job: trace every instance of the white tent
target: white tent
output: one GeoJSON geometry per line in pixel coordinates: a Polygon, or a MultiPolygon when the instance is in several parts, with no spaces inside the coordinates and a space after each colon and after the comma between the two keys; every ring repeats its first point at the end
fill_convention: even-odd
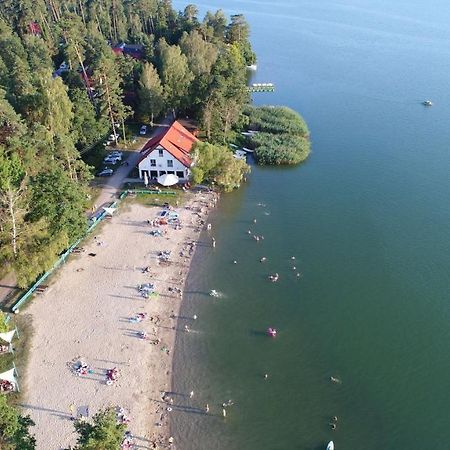
{"type": "Polygon", "coordinates": [[[115,212],[117,208],[107,207],[103,207],[104,211],[105,209],[106,214],[108,214],[112,216],[114,212],[115,212]]]}
{"type": "Polygon", "coordinates": [[[176,184],[179,182],[179,178],[176,175],[172,174],[166,174],[159,176],[157,179],[158,183],[164,186],[171,186],[176,184]]]}
{"type": "Polygon", "coordinates": [[[8,332],[2,333],[0,333],[0,339],[8,343],[11,343],[13,338],[16,331],[15,329],[8,332]]]}
{"type": "Polygon", "coordinates": [[[7,332],[1,333],[0,334],[0,340],[8,343],[8,346],[0,344],[1,346],[1,353],[7,353],[5,352],[13,353],[13,348],[11,343],[15,333],[16,333],[16,329],[7,332]],[[7,350],[4,348],[7,347],[7,350]]]}
{"type": "Polygon", "coordinates": [[[14,390],[18,391],[19,389],[18,382],[16,376],[16,370],[17,369],[13,368],[9,370],[0,374],[0,380],[6,381],[11,383],[14,387],[14,390]]]}

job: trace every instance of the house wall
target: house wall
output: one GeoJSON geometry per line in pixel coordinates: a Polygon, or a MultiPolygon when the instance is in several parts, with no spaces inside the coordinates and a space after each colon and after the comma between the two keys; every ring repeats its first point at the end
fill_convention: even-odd
{"type": "Polygon", "coordinates": [[[168,152],[162,147],[158,146],[143,160],[138,164],[139,172],[139,176],[142,180],[144,177],[144,171],[147,171],[149,179],[162,175],[163,173],[173,173],[179,177],[181,181],[188,181],[190,174],[190,170],[168,152]],[[173,167],[169,167],[168,161],[172,161],[173,167]],[[151,160],[155,160],[155,165],[151,166],[151,160]],[[159,156],[159,150],[162,150],[162,156],[159,156]],[[182,171],[183,175],[181,178],[181,173],[182,171]]]}

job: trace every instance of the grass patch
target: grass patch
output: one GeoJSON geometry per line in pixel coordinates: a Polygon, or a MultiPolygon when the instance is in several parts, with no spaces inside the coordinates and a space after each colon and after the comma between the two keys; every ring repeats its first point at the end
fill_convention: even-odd
{"type": "MultiPolygon", "coordinates": [[[[189,192],[184,192],[178,189],[165,189],[165,191],[174,192],[175,192],[175,195],[167,195],[153,194],[137,193],[135,196],[129,197],[128,196],[126,201],[132,203],[138,203],[145,206],[154,207],[162,207],[166,203],[176,208],[182,206],[191,198],[193,194],[189,192]]],[[[163,189],[160,191],[164,191],[163,189]]]]}

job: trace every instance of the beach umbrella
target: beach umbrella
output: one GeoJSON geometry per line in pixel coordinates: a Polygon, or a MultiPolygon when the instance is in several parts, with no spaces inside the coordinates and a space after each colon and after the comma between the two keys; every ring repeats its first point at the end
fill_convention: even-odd
{"type": "Polygon", "coordinates": [[[171,186],[176,184],[179,182],[179,178],[176,175],[172,174],[166,174],[159,176],[157,179],[158,183],[164,186],[171,186]]]}
{"type": "Polygon", "coordinates": [[[147,186],[149,183],[147,172],[144,172],[144,184],[147,188],[147,186]]]}

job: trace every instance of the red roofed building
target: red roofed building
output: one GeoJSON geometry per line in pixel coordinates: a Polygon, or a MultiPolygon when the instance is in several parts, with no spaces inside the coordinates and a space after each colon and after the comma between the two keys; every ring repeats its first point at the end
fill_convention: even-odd
{"type": "Polygon", "coordinates": [[[166,174],[174,174],[182,181],[188,181],[190,174],[190,169],[192,165],[192,159],[191,152],[193,145],[199,140],[176,120],[171,126],[151,139],[146,143],[141,151],[142,155],[138,163],[139,177],[143,179],[146,173],[149,180],[155,179],[159,176],[166,174]]]}

